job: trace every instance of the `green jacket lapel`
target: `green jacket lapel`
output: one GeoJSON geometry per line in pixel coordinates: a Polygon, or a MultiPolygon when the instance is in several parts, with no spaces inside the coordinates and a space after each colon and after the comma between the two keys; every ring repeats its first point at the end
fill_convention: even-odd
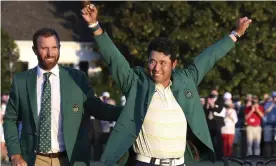
{"type": "Polygon", "coordinates": [[[185,114],[185,116],[189,116],[189,114],[188,109],[184,109],[182,108],[187,108],[187,102],[188,102],[187,100],[183,98],[185,91],[185,90],[187,87],[187,85],[186,80],[184,80],[178,79],[181,77],[177,74],[179,73],[173,72],[172,75],[172,83],[171,90],[176,100],[183,110],[185,114]],[[184,93],[182,94],[179,93],[184,93]]]}
{"type": "Polygon", "coordinates": [[[27,80],[27,90],[33,114],[34,121],[36,126],[36,129],[38,129],[38,119],[37,102],[37,88],[36,84],[37,86],[36,80],[37,82],[37,69],[36,67],[31,70],[30,70],[28,79],[27,80]]]}
{"type": "Polygon", "coordinates": [[[68,103],[68,97],[71,95],[69,94],[71,90],[70,91],[70,87],[71,83],[70,85],[72,79],[69,74],[67,70],[66,70],[61,66],[59,66],[60,82],[60,88],[61,104],[61,110],[63,117],[63,119],[66,119],[67,114],[67,110],[66,112],[68,106],[67,101],[68,103]]]}

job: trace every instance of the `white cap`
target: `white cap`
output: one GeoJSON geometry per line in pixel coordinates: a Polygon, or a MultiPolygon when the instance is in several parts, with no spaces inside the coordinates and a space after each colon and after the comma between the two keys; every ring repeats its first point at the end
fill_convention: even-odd
{"type": "Polygon", "coordinates": [[[109,98],[110,96],[109,92],[104,92],[103,91],[102,96],[105,97],[109,98]]]}
{"type": "Polygon", "coordinates": [[[123,96],[121,98],[121,105],[124,106],[126,102],[126,98],[127,97],[123,96]]]}
{"type": "Polygon", "coordinates": [[[124,96],[122,96],[121,99],[121,101],[126,101],[126,97],[124,96]]]}
{"type": "Polygon", "coordinates": [[[224,92],[224,100],[231,99],[232,99],[232,94],[230,92],[226,92],[225,94],[224,92]]]}

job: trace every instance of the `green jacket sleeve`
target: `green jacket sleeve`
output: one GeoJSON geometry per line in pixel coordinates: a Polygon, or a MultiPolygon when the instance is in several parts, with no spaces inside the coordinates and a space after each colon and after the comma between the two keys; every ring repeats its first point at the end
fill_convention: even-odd
{"type": "Polygon", "coordinates": [[[183,70],[185,74],[192,78],[196,84],[197,85],[199,85],[205,75],[212,69],[216,62],[226,55],[234,46],[234,43],[232,39],[228,36],[225,37],[217,42],[211,46],[207,48],[199,55],[195,57],[193,63],[190,65],[184,70],[183,70]]]}
{"type": "Polygon", "coordinates": [[[127,61],[114,44],[106,32],[103,33],[103,34],[95,36],[95,40],[103,57],[103,58],[109,67],[111,71],[112,77],[122,91],[125,93],[129,90],[132,84],[138,77],[134,72],[127,61]]]}
{"type": "Polygon", "coordinates": [[[14,77],[10,91],[9,98],[9,100],[7,104],[6,111],[4,118],[4,123],[3,125],[4,129],[4,133],[6,144],[8,151],[9,156],[11,156],[15,154],[21,154],[21,150],[19,141],[18,136],[18,130],[17,126],[19,115],[19,108],[20,110],[19,103],[18,89],[16,83],[16,78],[14,77]]]}
{"type": "Polygon", "coordinates": [[[86,100],[84,104],[84,107],[86,111],[90,111],[88,112],[97,119],[101,120],[112,121],[117,121],[117,120],[120,115],[121,111],[123,107],[119,106],[115,106],[107,104],[103,102],[97,97],[95,95],[93,89],[89,86],[87,78],[84,74],[82,74],[82,78],[83,82],[85,96],[86,100]]]}

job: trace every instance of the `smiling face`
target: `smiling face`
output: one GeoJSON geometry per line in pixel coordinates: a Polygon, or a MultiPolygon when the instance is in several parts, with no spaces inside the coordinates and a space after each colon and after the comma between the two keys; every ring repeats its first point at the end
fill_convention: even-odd
{"type": "Polygon", "coordinates": [[[37,43],[36,48],[32,48],[34,49],[34,52],[37,56],[39,64],[39,66],[43,69],[47,71],[51,70],[57,63],[59,59],[60,55],[60,50],[59,52],[60,47],[59,43],[55,36],[39,36],[37,40],[37,43]]]}
{"type": "Polygon", "coordinates": [[[164,54],[164,53],[156,51],[151,51],[149,56],[149,60],[148,67],[149,73],[151,77],[154,81],[156,83],[160,83],[165,87],[167,87],[169,84],[171,76],[173,70],[176,66],[177,62],[177,60],[174,60],[174,62],[171,61],[170,56],[164,54]]]}

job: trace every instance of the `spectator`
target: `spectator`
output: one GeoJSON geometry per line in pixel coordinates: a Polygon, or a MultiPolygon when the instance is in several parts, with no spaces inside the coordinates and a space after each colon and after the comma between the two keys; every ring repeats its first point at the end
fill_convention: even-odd
{"type": "Polygon", "coordinates": [[[245,118],[247,126],[246,125],[247,144],[247,155],[252,155],[253,153],[252,151],[253,145],[254,142],[254,155],[260,155],[260,146],[262,129],[261,126],[261,121],[264,115],[264,110],[262,106],[260,104],[259,106],[259,101],[257,96],[254,96],[252,99],[252,106],[247,107],[245,110],[245,118]]]}
{"type": "Polygon", "coordinates": [[[224,102],[223,97],[219,95],[218,90],[219,89],[213,89],[211,92],[211,93],[207,99],[207,102],[205,106],[204,107],[205,113],[207,118],[207,122],[209,129],[213,145],[214,145],[214,149],[218,160],[220,160],[222,159],[223,151],[223,147],[221,131],[222,126],[224,126],[224,114],[222,113],[223,105],[224,107],[224,102]]]}
{"type": "MultiPolygon", "coordinates": [[[[103,135],[109,135],[110,131],[110,123],[109,121],[105,121],[101,120],[101,123],[103,135]]],[[[102,101],[106,103],[116,105],[115,102],[116,101],[113,101],[110,97],[110,93],[108,92],[103,92],[102,95],[102,101]]]]}
{"type": "Polygon", "coordinates": [[[264,106],[265,111],[265,115],[263,119],[264,129],[264,156],[267,157],[271,157],[271,154],[276,155],[276,146],[274,141],[273,140],[276,134],[276,91],[274,91],[271,96],[273,100],[269,102],[267,102],[264,106]]]}
{"type": "Polygon", "coordinates": [[[225,109],[225,113],[224,120],[225,125],[221,128],[222,137],[223,141],[223,146],[224,156],[231,156],[232,154],[232,148],[234,140],[235,132],[235,124],[236,124],[238,120],[237,115],[235,110],[233,109],[234,105],[231,100],[227,99],[225,102],[224,108],[222,109],[225,109]]]}
{"type": "MultiPolygon", "coordinates": [[[[93,123],[95,127],[99,126],[98,124],[99,122],[101,130],[97,129],[96,133],[97,132],[95,136],[93,145],[94,147],[94,159],[95,161],[99,161],[104,149],[104,145],[106,144],[110,134],[112,127],[114,127],[115,123],[108,121],[102,121],[104,120],[99,121],[95,119],[93,123]]],[[[116,105],[116,103],[114,100],[110,98],[110,93],[106,91],[104,92],[103,92],[101,97],[99,98],[103,100],[102,101],[111,105],[116,105]]]]}
{"type": "Polygon", "coordinates": [[[244,110],[245,110],[244,106],[241,101],[241,99],[237,98],[235,101],[234,108],[236,112],[238,119],[237,123],[235,125],[235,129],[234,146],[233,155],[241,157],[242,155],[242,150],[246,149],[246,139],[242,138],[245,137],[246,137],[245,132],[243,129],[244,125],[244,110]]]}
{"type": "Polygon", "coordinates": [[[202,98],[201,96],[200,101],[203,107],[206,103],[206,100],[203,96],[202,98]]]}
{"type": "Polygon", "coordinates": [[[260,101],[260,105],[265,106],[265,104],[269,101],[270,97],[268,93],[266,93],[263,95],[263,99],[264,100],[260,101]]]}

